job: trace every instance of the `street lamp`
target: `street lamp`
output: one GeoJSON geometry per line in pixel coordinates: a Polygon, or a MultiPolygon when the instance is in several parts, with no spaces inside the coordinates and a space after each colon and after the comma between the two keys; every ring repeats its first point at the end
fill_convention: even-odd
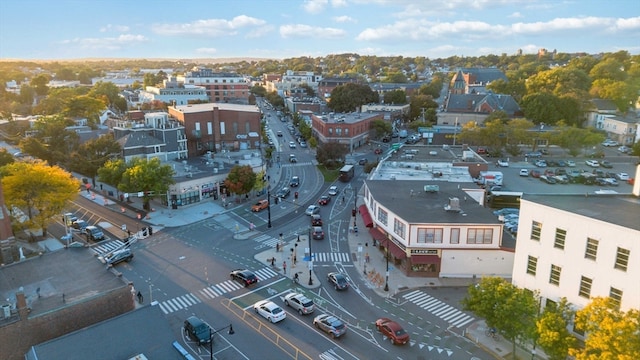
{"type": "Polygon", "coordinates": [[[312,273],[313,261],[311,247],[311,227],[309,227],[308,230],[309,251],[309,280],[308,285],[313,285],[312,277],[312,273]]]}
{"type": "Polygon", "coordinates": [[[233,335],[235,333],[233,329],[232,324],[228,325],[230,326],[227,326],[215,331],[212,331],[211,327],[209,327],[209,337],[210,343],[209,341],[210,347],[210,359],[212,360],[214,359],[213,354],[213,335],[222,331],[228,328],[228,333],[229,335],[233,335]]]}
{"type": "Polygon", "coordinates": [[[389,291],[388,279],[389,277],[389,241],[391,240],[387,239],[387,247],[385,255],[386,261],[386,265],[385,282],[384,291],[389,291]]]}
{"type": "Polygon", "coordinates": [[[271,215],[270,206],[271,202],[270,191],[270,175],[267,175],[267,181],[268,179],[267,188],[267,193],[268,199],[267,204],[268,204],[267,208],[268,212],[268,228],[270,228],[272,227],[271,220],[271,215]]]}

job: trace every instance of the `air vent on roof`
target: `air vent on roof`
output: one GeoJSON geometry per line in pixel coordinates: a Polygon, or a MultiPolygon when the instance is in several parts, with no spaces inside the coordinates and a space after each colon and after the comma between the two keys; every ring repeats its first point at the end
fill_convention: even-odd
{"type": "Polygon", "coordinates": [[[446,206],[445,204],[444,210],[450,212],[461,212],[461,209],[459,203],[459,198],[455,197],[453,198],[449,198],[449,202],[446,206]]]}

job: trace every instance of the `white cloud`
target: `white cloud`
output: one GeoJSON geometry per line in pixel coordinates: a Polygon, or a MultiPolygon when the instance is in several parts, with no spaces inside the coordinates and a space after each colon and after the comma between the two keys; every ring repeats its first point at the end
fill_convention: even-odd
{"type": "Polygon", "coordinates": [[[71,45],[78,45],[83,48],[98,49],[116,50],[140,44],[149,41],[146,37],[142,35],[123,34],[117,37],[95,38],[76,38],[62,41],[62,44],[71,45]]]}
{"type": "Polygon", "coordinates": [[[160,24],[156,25],[151,29],[157,34],[173,36],[188,35],[197,35],[211,37],[216,37],[232,35],[236,35],[238,31],[247,28],[253,28],[266,25],[266,21],[264,20],[244,15],[240,15],[230,20],[222,19],[211,19],[197,20],[189,23],[179,24],[160,24]]]}
{"type": "Polygon", "coordinates": [[[110,31],[119,32],[127,32],[130,30],[129,26],[123,25],[119,25],[109,24],[99,29],[101,30],[98,31],[103,32],[112,32],[110,31]]]}
{"type": "Polygon", "coordinates": [[[280,27],[280,35],[284,38],[341,38],[347,34],[344,30],[335,28],[329,28],[313,27],[308,25],[300,24],[293,24],[289,25],[284,25],[280,27]]]}
{"type": "Polygon", "coordinates": [[[328,0],[306,0],[304,4],[302,6],[305,11],[309,13],[315,14],[319,13],[324,10],[324,9],[328,4],[328,0]]]}
{"type": "Polygon", "coordinates": [[[507,17],[510,18],[520,18],[525,17],[519,12],[515,12],[511,14],[507,17]]]}
{"type": "Polygon", "coordinates": [[[620,19],[616,19],[614,25],[616,29],[625,30],[635,30],[640,29],[640,17],[633,17],[635,18],[620,19]]]}
{"type": "Polygon", "coordinates": [[[217,49],[215,48],[198,48],[194,51],[198,54],[207,55],[212,55],[217,53],[217,49]]]}
{"type": "Polygon", "coordinates": [[[355,23],[357,22],[357,20],[349,16],[345,15],[341,16],[332,17],[335,22],[342,23],[346,23],[350,22],[355,23]]]}

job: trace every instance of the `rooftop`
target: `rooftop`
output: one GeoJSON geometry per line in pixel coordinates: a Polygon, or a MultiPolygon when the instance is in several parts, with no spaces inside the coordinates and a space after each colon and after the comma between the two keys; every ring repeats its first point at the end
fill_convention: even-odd
{"type": "Polygon", "coordinates": [[[247,105],[227,103],[206,103],[202,104],[197,104],[181,105],[173,107],[178,111],[185,113],[197,113],[202,112],[211,111],[215,108],[222,110],[235,111],[252,112],[261,113],[258,107],[254,105],[247,105]]]}
{"type": "Polygon", "coordinates": [[[570,194],[536,195],[524,194],[522,200],[530,201],[551,207],[609,223],[640,231],[640,224],[638,210],[640,207],[640,198],[633,195],[607,194],[570,194]]]}

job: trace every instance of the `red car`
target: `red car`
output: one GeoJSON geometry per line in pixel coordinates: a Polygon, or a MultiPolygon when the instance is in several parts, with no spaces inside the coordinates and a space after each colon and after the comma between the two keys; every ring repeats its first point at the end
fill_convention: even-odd
{"type": "Polygon", "coordinates": [[[533,169],[533,170],[530,171],[530,173],[531,177],[535,178],[539,178],[541,174],[542,173],[538,170],[533,169]]]}
{"type": "Polygon", "coordinates": [[[382,149],[380,148],[376,148],[374,151],[374,153],[380,155],[378,154],[382,154],[382,149]]]}
{"type": "Polygon", "coordinates": [[[330,202],[331,198],[331,197],[327,195],[323,195],[318,201],[318,204],[321,205],[326,205],[330,202]]]}
{"type": "Polygon", "coordinates": [[[393,345],[403,345],[409,342],[410,336],[398,323],[387,318],[381,318],[376,321],[375,325],[378,331],[389,338],[393,345]]]}

